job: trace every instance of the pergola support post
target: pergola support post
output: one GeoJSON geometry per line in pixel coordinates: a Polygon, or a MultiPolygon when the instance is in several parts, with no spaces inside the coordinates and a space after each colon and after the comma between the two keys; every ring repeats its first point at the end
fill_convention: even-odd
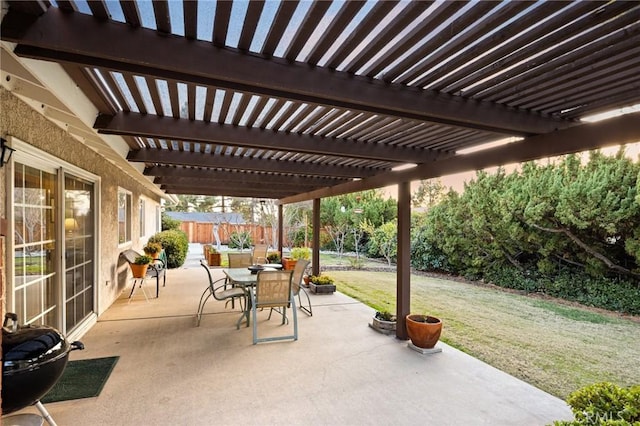
{"type": "Polygon", "coordinates": [[[278,240],[278,250],[281,256],[283,256],[283,244],[284,232],[283,227],[284,229],[283,223],[284,219],[283,210],[283,204],[278,204],[278,210],[277,208],[278,216],[278,226],[277,230],[278,240]]]}
{"type": "Polygon", "coordinates": [[[312,275],[320,275],[320,226],[321,228],[320,219],[320,198],[314,198],[313,203],[312,216],[313,214],[312,223],[313,232],[312,237],[312,275]]]}
{"type": "Polygon", "coordinates": [[[399,339],[408,340],[405,317],[410,313],[410,260],[411,256],[410,237],[411,215],[411,201],[410,182],[403,182],[398,185],[398,192],[397,215],[398,219],[397,232],[397,305],[396,313],[397,317],[396,337],[399,339]]]}

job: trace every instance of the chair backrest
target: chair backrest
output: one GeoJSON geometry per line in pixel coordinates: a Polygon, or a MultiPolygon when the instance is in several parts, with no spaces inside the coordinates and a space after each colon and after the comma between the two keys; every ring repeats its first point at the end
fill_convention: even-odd
{"type": "Polygon", "coordinates": [[[163,251],[162,249],[159,256],[159,260],[163,262],[165,269],[167,266],[168,261],[167,257],[166,252],[163,248],[163,251]]]}
{"type": "Polygon", "coordinates": [[[136,251],[131,249],[128,249],[120,253],[120,255],[123,258],[130,264],[134,263],[136,258],[141,254],[137,252],[136,251]]]}
{"type": "Polygon", "coordinates": [[[293,270],[292,281],[292,288],[294,295],[298,294],[300,290],[300,285],[303,278],[304,273],[306,269],[310,263],[310,260],[302,259],[298,259],[295,266],[293,270]]]}
{"type": "Polygon", "coordinates": [[[159,254],[158,258],[154,259],[150,266],[151,266],[148,271],[148,275],[154,276],[161,276],[166,273],[167,265],[167,258],[165,250],[161,250],[159,254]]]}
{"type": "Polygon", "coordinates": [[[255,293],[255,308],[284,307],[288,307],[290,301],[292,285],[292,277],[293,271],[276,271],[267,270],[258,272],[255,293]]]}
{"type": "Polygon", "coordinates": [[[255,244],[252,250],[252,262],[255,264],[263,263],[267,263],[268,262],[267,257],[268,249],[268,245],[266,244],[255,244]]]}
{"type": "Polygon", "coordinates": [[[224,299],[219,298],[215,291],[215,283],[211,274],[208,264],[205,260],[201,259],[200,262],[201,266],[205,269],[209,281],[209,285],[210,291],[213,297],[217,300],[224,300],[224,299]]]}
{"type": "Polygon", "coordinates": [[[228,253],[229,268],[238,268],[247,267],[252,265],[252,257],[251,253],[228,253]]]}

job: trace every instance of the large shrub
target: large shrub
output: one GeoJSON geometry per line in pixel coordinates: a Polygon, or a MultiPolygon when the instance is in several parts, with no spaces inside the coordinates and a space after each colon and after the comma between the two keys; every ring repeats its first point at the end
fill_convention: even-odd
{"type": "Polygon", "coordinates": [[[161,227],[162,231],[171,230],[180,230],[181,225],[181,221],[177,219],[174,219],[163,213],[161,217],[161,227]]]}
{"type": "Polygon", "coordinates": [[[452,272],[453,268],[450,264],[447,257],[440,248],[433,244],[431,240],[425,236],[426,228],[414,228],[411,239],[411,266],[416,269],[423,271],[447,272],[452,272]]]}
{"type": "Polygon", "coordinates": [[[500,169],[496,173],[478,172],[475,180],[466,184],[463,194],[449,192],[419,220],[415,222],[412,237],[412,265],[419,269],[434,270],[445,264],[445,270],[473,279],[483,279],[501,286],[532,292],[540,292],[589,305],[632,314],[638,314],[640,289],[640,206],[638,192],[640,164],[625,157],[622,152],[611,158],[594,151],[586,164],[576,156],[568,156],[556,163],[524,163],[519,170],[509,174],[500,169]]]}
{"type": "Polygon", "coordinates": [[[555,421],[554,426],[578,426],[583,425],[606,426],[615,426],[636,425],[640,424],[640,385],[629,388],[622,388],[612,383],[605,382],[589,385],[570,394],[567,400],[574,414],[574,421],[555,421]]]}
{"type": "Polygon", "coordinates": [[[188,250],[188,237],[183,231],[177,230],[169,230],[167,231],[163,231],[152,236],[149,240],[149,242],[153,242],[160,243],[164,248],[167,259],[167,268],[178,268],[184,264],[188,250]]]}

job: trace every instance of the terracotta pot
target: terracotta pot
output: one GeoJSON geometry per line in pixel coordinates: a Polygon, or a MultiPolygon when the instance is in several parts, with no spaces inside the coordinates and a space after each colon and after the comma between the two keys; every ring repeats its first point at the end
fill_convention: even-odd
{"type": "Polygon", "coordinates": [[[297,259],[293,259],[285,258],[282,261],[284,271],[285,270],[291,270],[295,269],[295,264],[296,266],[297,259]]]}
{"type": "Polygon", "coordinates": [[[134,278],[144,278],[146,274],[149,265],[148,264],[140,265],[131,263],[130,266],[132,273],[134,278]]]}
{"type": "Polygon", "coordinates": [[[406,318],[406,322],[407,332],[413,344],[419,348],[428,349],[433,348],[438,341],[441,334],[442,326],[442,321],[435,317],[416,314],[409,314],[406,318]]]}

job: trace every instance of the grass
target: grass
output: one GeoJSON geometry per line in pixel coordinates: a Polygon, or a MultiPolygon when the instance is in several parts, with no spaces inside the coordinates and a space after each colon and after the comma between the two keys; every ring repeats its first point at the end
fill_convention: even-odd
{"type": "MultiPolygon", "coordinates": [[[[416,275],[411,276],[411,313],[428,313],[443,319],[443,341],[508,373],[563,399],[572,391],[595,382],[609,381],[625,387],[640,384],[640,370],[637,365],[640,358],[640,322],[606,313],[594,312],[586,308],[568,306],[561,303],[513,293],[486,286],[416,275]]],[[[375,309],[395,312],[396,288],[396,276],[394,272],[373,272],[361,271],[326,271],[336,282],[338,290],[371,306],[375,309]]]]}

